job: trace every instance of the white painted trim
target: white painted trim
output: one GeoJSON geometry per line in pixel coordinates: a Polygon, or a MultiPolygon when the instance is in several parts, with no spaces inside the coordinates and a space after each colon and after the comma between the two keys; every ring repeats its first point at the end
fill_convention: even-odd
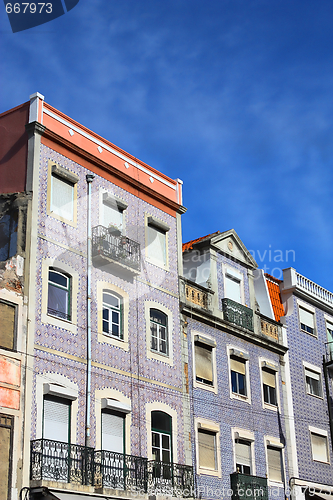
{"type": "Polygon", "coordinates": [[[148,359],[153,359],[173,366],[173,347],[172,340],[174,336],[174,322],[173,315],[170,309],[165,306],[159,302],[148,300],[150,301],[145,301],[145,313],[146,335],[146,354],[148,359]],[[150,319],[150,309],[156,309],[161,311],[167,316],[168,320],[168,326],[167,324],[168,332],[168,353],[169,354],[165,355],[156,351],[151,350],[151,342],[150,319]]]}
{"type": "Polygon", "coordinates": [[[241,351],[248,356],[245,358],[238,358],[244,361],[245,365],[245,380],[247,392],[247,395],[245,396],[232,392],[231,372],[230,363],[230,358],[233,350],[240,351],[239,348],[233,345],[226,345],[227,350],[228,368],[229,390],[229,395],[231,399],[236,399],[242,401],[246,403],[251,404],[251,389],[250,385],[249,366],[249,355],[247,351],[241,351]]]}
{"type": "Polygon", "coordinates": [[[236,427],[231,429],[232,435],[233,451],[234,467],[234,471],[236,471],[236,442],[235,444],[236,439],[241,439],[250,442],[251,450],[251,475],[256,476],[255,453],[255,446],[254,448],[255,437],[254,432],[244,429],[236,427]]]}
{"type": "Polygon", "coordinates": [[[216,394],[218,393],[217,374],[216,357],[216,343],[215,338],[211,336],[194,330],[192,333],[192,355],[193,363],[192,361],[193,379],[193,387],[200,389],[206,390],[212,392],[216,394]],[[200,338],[199,342],[203,343],[207,340],[206,344],[212,348],[212,363],[213,381],[213,385],[209,385],[202,382],[196,380],[196,374],[195,351],[195,342],[198,341],[196,337],[200,338]]]}
{"type": "Polygon", "coordinates": [[[178,432],[177,411],[172,408],[166,404],[161,402],[156,401],[151,403],[146,403],[146,416],[147,438],[147,452],[148,460],[153,460],[152,449],[152,440],[151,417],[151,411],[161,411],[171,416],[172,420],[172,441],[171,439],[173,463],[178,463],[178,445],[179,439],[178,432]]]}
{"type": "Polygon", "coordinates": [[[177,185],[175,186],[170,183],[149,170],[118,152],[101,141],[93,137],[89,134],[81,130],[77,127],[63,119],[58,116],[49,110],[44,109],[44,113],[48,115],[61,123],[75,131],[92,142],[102,147],[106,150],[125,161],[135,167],[176,191],[177,185]]]}
{"type": "Polygon", "coordinates": [[[220,427],[218,423],[205,419],[199,417],[194,419],[195,433],[196,459],[197,467],[197,475],[206,475],[215,476],[220,478],[222,477],[221,464],[220,433],[220,427]],[[208,469],[200,466],[199,455],[199,449],[198,430],[199,428],[205,430],[215,433],[216,439],[216,452],[217,468],[213,470],[214,469],[208,469]]]}

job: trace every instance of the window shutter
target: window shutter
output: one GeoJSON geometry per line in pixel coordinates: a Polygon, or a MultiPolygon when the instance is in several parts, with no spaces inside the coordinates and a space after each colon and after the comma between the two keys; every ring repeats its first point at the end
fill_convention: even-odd
{"type": "Polygon", "coordinates": [[[276,383],[275,372],[265,369],[262,370],[263,384],[264,384],[274,388],[276,387],[276,383]]]}
{"type": "Polygon", "coordinates": [[[70,406],[67,402],[63,402],[46,399],[44,399],[44,429],[43,436],[45,439],[49,439],[64,442],[69,442],[69,412],[70,406]]]}
{"type": "Polygon", "coordinates": [[[326,436],[324,436],[312,433],[311,432],[312,451],[313,455],[313,459],[322,462],[328,462],[327,437],[326,439],[326,436]]]}
{"type": "Polygon", "coordinates": [[[216,470],[216,434],[208,431],[204,431],[199,429],[198,432],[199,456],[199,463],[200,467],[216,470]]]}
{"type": "Polygon", "coordinates": [[[107,228],[109,225],[113,225],[117,227],[121,232],[123,228],[123,211],[121,210],[116,206],[110,206],[109,204],[103,203],[103,216],[102,225],[107,228]]]}
{"type": "Polygon", "coordinates": [[[229,298],[234,301],[238,303],[241,303],[241,296],[240,281],[236,278],[229,275],[225,275],[225,284],[226,288],[225,293],[225,297],[229,298]]]}
{"type": "Polygon", "coordinates": [[[299,310],[300,322],[314,329],[314,314],[311,312],[304,309],[300,307],[299,310]]]}
{"type": "Polygon", "coordinates": [[[102,449],[119,453],[124,453],[124,417],[110,413],[102,412],[102,449]]]}
{"type": "Polygon", "coordinates": [[[0,346],[5,348],[12,349],[14,348],[15,319],[15,307],[5,303],[0,302],[0,316],[1,320],[0,339],[0,346]]]}
{"type": "Polygon", "coordinates": [[[205,346],[201,344],[195,344],[195,363],[196,375],[197,377],[208,381],[213,382],[212,358],[212,350],[209,346],[205,346]]]}
{"type": "Polygon", "coordinates": [[[160,229],[150,225],[148,225],[148,252],[149,256],[155,260],[165,263],[166,261],[166,235],[164,231],[160,229]]]}
{"type": "Polygon", "coordinates": [[[269,447],[267,448],[268,468],[268,475],[270,480],[282,482],[282,474],[281,453],[281,449],[277,448],[269,447]]]}
{"type": "Polygon", "coordinates": [[[243,375],[245,375],[245,362],[242,361],[238,359],[231,357],[230,360],[230,369],[243,375]]]}
{"type": "Polygon", "coordinates": [[[63,179],[61,179],[56,176],[52,175],[52,183],[51,206],[51,211],[55,212],[58,215],[69,220],[73,221],[73,202],[74,188],[73,184],[63,179]]]}
{"type": "Polygon", "coordinates": [[[311,371],[313,370],[305,369],[306,378],[307,377],[308,377],[318,381],[320,380],[320,374],[317,372],[311,371]]]}
{"type": "Polygon", "coordinates": [[[239,440],[235,442],[236,463],[244,465],[251,467],[251,445],[248,441],[239,440]]]}

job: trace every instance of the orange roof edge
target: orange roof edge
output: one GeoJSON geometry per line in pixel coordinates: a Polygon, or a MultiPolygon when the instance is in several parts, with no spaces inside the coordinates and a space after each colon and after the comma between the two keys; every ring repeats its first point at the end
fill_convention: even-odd
{"type": "Polygon", "coordinates": [[[272,306],[276,322],[279,322],[281,317],[285,315],[285,313],[281,298],[279,285],[282,281],[266,273],[265,272],[265,276],[267,285],[272,306]]]}
{"type": "Polygon", "coordinates": [[[199,242],[212,237],[218,234],[220,234],[220,231],[219,231],[203,236],[185,243],[183,243],[182,248],[183,252],[193,249],[193,245],[199,242]]]}

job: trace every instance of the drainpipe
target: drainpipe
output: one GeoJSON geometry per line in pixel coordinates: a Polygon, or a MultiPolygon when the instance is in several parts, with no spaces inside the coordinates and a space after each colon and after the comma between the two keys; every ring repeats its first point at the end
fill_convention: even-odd
{"type": "Polygon", "coordinates": [[[88,190],[87,219],[87,369],[86,392],[86,421],[85,444],[86,448],[90,446],[90,416],[91,394],[91,280],[92,258],[92,242],[91,219],[91,184],[94,178],[94,174],[87,174],[86,178],[88,190]]]}
{"type": "Polygon", "coordinates": [[[333,414],[330,395],[329,386],[328,373],[325,356],[324,354],[323,359],[323,363],[324,375],[326,391],[327,403],[328,407],[329,421],[330,430],[332,447],[333,447],[333,414]]]}

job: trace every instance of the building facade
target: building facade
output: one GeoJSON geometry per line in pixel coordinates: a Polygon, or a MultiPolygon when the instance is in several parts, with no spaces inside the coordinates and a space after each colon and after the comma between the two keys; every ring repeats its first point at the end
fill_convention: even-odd
{"type": "Polygon", "coordinates": [[[187,338],[188,352],[188,389],[191,403],[192,449],[197,491],[202,498],[255,498],[259,495],[265,498],[285,498],[289,477],[289,464],[285,417],[286,395],[285,384],[286,379],[284,357],[287,351],[280,316],[284,314],[279,297],[279,286],[274,280],[266,278],[234,230],[221,233],[218,232],[183,245],[184,252],[181,303],[183,328],[187,338]],[[277,303],[271,300],[277,297],[277,303]]]}
{"type": "MultiPolygon", "coordinates": [[[[26,238],[29,252],[25,256],[25,288],[20,299],[27,307],[27,322],[25,386],[26,411],[21,414],[27,444],[23,452],[24,469],[22,484],[30,498],[85,498],[133,497],[164,493],[177,497],[193,487],[188,421],[179,314],[178,263],[181,246],[181,181],[170,179],[87,129],[44,102],[44,97],[37,93],[28,102],[2,116],[2,125],[10,130],[10,123],[21,131],[24,151],[18,159],[17,172],[4,183],[7,193],[19,192],[29,201],[26,238]]],[[[6,145],[9,168],[11,150],[15,149],[14,138],[9,137],[6,145]]],[[[2,304],[8,304],[6,291],[2,304]]],[[[10,499],[16,498],[12,488],[10,499]]]]}

